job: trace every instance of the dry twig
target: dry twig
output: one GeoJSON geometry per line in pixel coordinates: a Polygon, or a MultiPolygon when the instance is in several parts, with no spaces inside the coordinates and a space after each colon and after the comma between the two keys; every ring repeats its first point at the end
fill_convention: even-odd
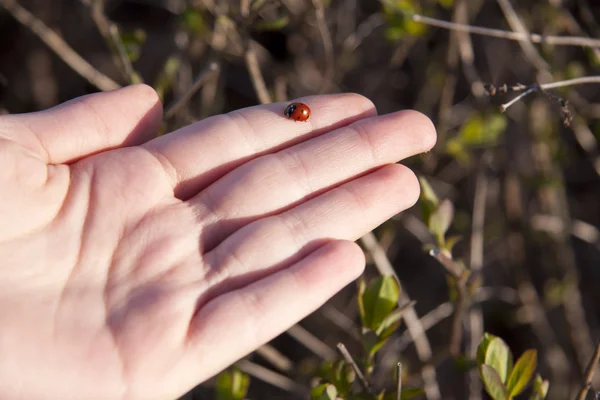
{"type": "Polygon", "coordinates": [[[211,62],[201,71],[196,79],[189,89],[179,98],[172,104],[168,107],[163,117],[167,120],[173,117],[183,106],[187,104],[192,97],[213,75],[219,71],[219,64],[216,62],[211,62]]]}
{"type": "Polygon", "coordinates": [[[340,353],[345,360],[353,369],[355,373],[362,385],[365,390],[371,394],[374,394],[371,386],[363,373],[349,352],[343,343],[337,343],[337,347],[340,353]]]}
{"type": "Polygon", "coordinates": [[[416,14],[405,13],[403,14],[412,19],[413,21],[440,28],[499,38],[504,39],[523,42],[530,42],[538,44],[544,44],[556,46],[578,46],[596,48],[600,48],[600,39],[596,39],[584,37],[564,36],[545,36],[540,34],[534,33],[525,34],[516,32],[455,23],[416,14]]]}
{"type": "Polygon", "coordinates": [[[585,400],[588,392],[591,386],[594,374],[596,370],[598,363],[600,360],[600,341],[598,341],[596,345],[594,353],[586,369],[584,376],[584,380],[583,385],[576,398],[576,400],[585,400]]]}
{"type": "Polygon", "coordinates": [[[491,84],[486,84],[485,89],[490,96],[494,96],[500,93],[522,92],[510,101],[499,106],[500,112],[505,112],[508,108],[532,93],[538,91],[542,91],[550,100],[559,105],[562,117],[563,125],[570,126],[573,117],[569,109],[569,102],[562,98],[546,91],[547,90],[563,87],[586,84],[596,84],[600,83],[600,76],[586,76],[572,79],[541,84],[536,83],[528,85],[518,84],[511,86],[505,84],[497,87],[491,84]]]}
{"type": "Polygon", "coordinates": [[[91,16],[99,31],[108,45],[114,49],[113,56],[113,60],[116,66],[120,69],[123,74],[125,79],[130,82],[134,81],[136,75],[131,62],[124,45],[117,25],[107,18],[104,11],[104,0],[81,0],[84,4],[90,8],[91,16]]]}
{"type": "Polygon", "coordinates": [[[268,361],[274,366],[281,371],[286,372],[291,372],[294,368],[294,363],[287,357],[280,352],[270,344],[264,344],[256,350],[256,353],[261,356],[268,361]]]}
{"type": "MultiPolygon", "coordinates": [[[[515,11],[509,0],[497,0],[498,3],[505,17],[513,31],[527,37],[531,35],[515,11]]],[[[533,45],[531,41],[520,41],[519,43],[526,57],[534,66],[537,70],[543,72],[546,77],[551,79],[548,63],[544,60],[533,45]]]]}
{"type": "Polygon", "coordinates": [[[440,262],[445,267],[447,271],[454,279],[456,285],[457,295],[456,299],[449,346],[450,354],[454,357],[458,357],[460,353],[463,334],[463,322],[468,303],[467,284],[469,275],[465,274],[464,268],[437,249],[429,253],[440,262]]]}
{"type": "MultiPolygon", "coordinates": [[[[268,104],[272,102],[272,100],[260,68],[260,64],[258,58],[254,49],[252,40],[245,40],[245,46],[244,57],[249,74],[254,88],[260,103],[263,104],[268,104]]],[[[243,18],[248,18],[250,14],[250,0],[240,0],[240,12],[243,18]]]]}
{"type": "MultiPolygon", "coordinates": [[[[485,173],[486,163],[484,162],[477,174],[475,186],[475,192],[473,204],[473,213],[471,229],[470,248],[470,262],[469,266],[475,279],[481,276],[481,271],[483,267],[484,241],[484,231],[488,185],[488,180],[485,173]]],[[[475,359],[477,355],[477,348],[484,334],[484,328],[483,313],[480,306],[475,304],[468,313],[467,321],[469,329],[468,341],[466,353],[468,357],[475,359]]],[[[469,400],[477,400],[481,399],[482,383],[476,370],[470,372],[469,379],[469,400]]],[[[484,156],[484,161],[487,161],[489,153],[484,156]]]]}
{"type": "Polygon", "coordinates": [[[322,0],[313,0],[313,4],[315,8],[317,24],[323,45],[326,63],[326,70],[320,92],[322,93],[326,92],[333,79],[334,69],[334,52],[332,39],[325,17],[325,8],[323,5],[322,0]]]}
{"type": "Polygon", "coordinates": [[[120,88],[120,85],[96,69],[84,59],[74,50],[57,34],[27,10],[20,5],[14,0],[0,0],[0,6],[4,7],[15,19],[28,28],[35,34],[59,57],[77,73],[99,89],[103,91],[108,91],[120,88]]]}
{"type": "Polygon", "coordinates": [[[249,74],[254,88],[259,100],[261,104],[268,104],[272,102],[271,97],[269,93],[263,76],[261,71],[259,62],[255,51],[252,47],[253,44],[252,41],[248,41],[245,52],[244,56],[249,74]]]}
{"type": "Polygon", "coordinates": [[[397,400],[401,400],[402,382],[402,363],[398,363],[397,366],[397,400]]]}
{"type": "Polygon", "coordinates": [[[288,329],[286,333],[322,359],[330,361],[336,358],[336,352],[332,348],[301,326],[297,324],[288,329]]]}
{"type": "Polygon", "coordinates": [[[235,365],[242,371],[253,377],[292,394],[297,398],[304,399],[309,395],[310,391],[308,388],[283,375],[257,364],[247,360],[240,360],[235,365]]]}

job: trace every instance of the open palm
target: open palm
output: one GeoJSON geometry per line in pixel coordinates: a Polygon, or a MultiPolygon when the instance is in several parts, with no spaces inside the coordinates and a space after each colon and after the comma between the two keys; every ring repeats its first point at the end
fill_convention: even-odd
{"type": "Polygon", "coordinates": [[[152,89],[142,85],[84,97],[44,112],[0,117],[0,399],[173,399],[290,327],[315,309],[362,272],[365,257],[353,241],[398,212],[414,204],[420,187],[411,171],[395,162],[433,147],[436,134],[428,118],[408,111],[377,117],[373,104],[362,96],[346,94],[303,98],[313,111],[309,122],[297,122],[284,118],[285,103],[258,106],[214,117],[152,140],[162,119],[161,105],[152,89]]]}

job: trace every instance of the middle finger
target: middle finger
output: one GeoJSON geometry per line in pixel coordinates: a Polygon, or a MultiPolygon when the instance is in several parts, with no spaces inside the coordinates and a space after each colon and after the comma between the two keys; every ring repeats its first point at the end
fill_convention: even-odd
{"type": "Polygon", "coordinates": [[[384,116],[368,118],[280,151],[260,157],[239,167],[211,185],[191,200],[204,226],[202,243],[205,250],[211,249],[239,228],[259,218],[284,211],[333,187],[383,165],[397,162],[407,157],[429,150],[436,143],[435,128],[427,117],[415,111],[401,111],[384,116]]]}

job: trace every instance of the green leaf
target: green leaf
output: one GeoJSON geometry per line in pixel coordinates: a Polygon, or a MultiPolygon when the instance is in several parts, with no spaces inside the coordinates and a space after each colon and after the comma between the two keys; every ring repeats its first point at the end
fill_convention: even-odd
{"type": "Polygon", "coordinates": [[[143,83],[143,79],[140,74],[134,71],[131,76],[130,79],[131,84],[136,84],[143,83]]]}
{"type": "Polygon", "coordinates": [[[525,388],[527,386],[533,375],[537,364],[537,351],[532,349],[533,350],[528,350],[522,354],[515,364],[508,378],[507,385],[506,385],[509,392],[509,396],[513,397],[521,393],[525,388]]]}
{"type": "Polygon", "coordinates": [[[508,394],[506,388],[501,380],[500,376],[496,370],[492,367],[483,363],[479,368],[480,375],[485,387],[487,393],[491,396],[493,400],[509,400],[508,394]]]}
{"type": "Polygon", "coordinates": [[[337,360],[332,366],[329,372],[329,379],[334,386],[336,387],[339,397],[346,397],[349,392],[354,381],[356,376],[355,372],[351,366],[343,360],[337,360]]]}
{"type": "Polygon", "coordinates": [[[146,32],[140,29],[137,29],[131,32],[123,32],[121,35],[121,40],[128,58],[133,62],[137,61],[141,54],[141,50],[144,43],[146,42],[147,36],[146,32]]]}
{"type": "Polygon", "coordinates": [[[512,368],[513,362],[513,358],[512,353],[504,341],[500,338],[494,335],[487,333],[485,333],[477,349],[477,361],[479,365],[486,364],[492,366],[498,373],[503,383],[506,382],[508,374],[512,368]]]}
{"type": "Polygon", "coordinates": [[[456,367],[462,372],[467,372],[478,366],[478,364],[477,360],[473,359],[471,359],[463,355],[459,355],[455,360],[456,367]]]}
{"type": "Polygon", "coordinates": [[[462,237],[458,235],[454,235],[447,238],[446,237],[444,249],[451,253],[452,250],[456,243],[462,239],[462,237]]]}
{"type": "Polygon", "coordinates": [[[485,363],[485,354],[489,345],[489,344],[496,336],[493,335],[488,333],[484,333],[484,335],[478,347],[477,352],[477,361],[479,365],[481,365],[485,363]]]}
{"type": "Polygon", "coordinates": [[[459,134],[459,138],[463,145],[468,145],[477,144],[483,141],[484,129],[484,122],[483,118],[479,115],[475,115],[466,121],[461,127],[459,134]]]}
{"type": "Polygon", "coordinates": [[[506,129],[507,123],[505,114],[496,113],[484,116],[478,113],[476,113],[466,120],[461,127],[457,136],[447,141],[445,146],[446,152],[456,158],[462,164],[468,164],[471,158],[469,150],[474,147],[484,147],[496,144],[500,136],[506,129]]]}
{"type": "Polygon", "coordinates": [[[446,152],[455,158],[463,165],[468,164],[471,158],[470,154],[467,149],[459,138],[452,138],[446,142],[445,149],[446,147],[446,152]]]}
{"type": "Polygon", "coordinates": [[[454,207],[451,201],[445,198],[431,214],[428,223],[428,227],[431,232],[435,235],[438,240],[439,245],[444,243],[444,236],[451,224],[454,216],[454,207]]]}
{"type": "Polygon", "coordinates": [[[507,125],[506,117],[501,114],[492,114],[485,117],[485,119],[479,114],[473,114],[462,126],[459,132],[458,138],[464,146],[482,146],[495,144],[501,133],[503,133],[507,125]]]}
{"type": "Polygon", "coordinates": [[[370,344],[370,348],[367,349],[368,354],[370,359],[372,359],[376,353],[376,352],[380,350],[382,346],[386,343],[389,338],[400,326],[400,322],[396,322],[388,327],[382,331],[380,335],[376,337],[375,342],[370,344]]]}
{"type": "Polygon", "coordinates": [[[395,310],[386,316],[380,325],[378,330],[376,332],[377,335],[380,336],[388,337],[398,328],[399,322],[406,310],[411,307],[414,303],[414,302],[405,307],[399,308],[395,310]],[[394,329],[390,331],[390,330],[393,326],[394,329]]]}
{"type": "Polygon", "coordinates": [[[207,32],[207,24],[203,15],[201,11],[193,8],[189,8],[182,12],[180,16],[182,25],[187,29],[192,32],[197,34],[201,34],[207,32]]]}
{"type": "Polygon", "coordinates": [[[534,379],[533,384],[533,391],[536,396],[537,394],[537,398],[542,400],[546,398],[548,392],[549,386],[549,381],[547,380],[542,379],[541,375],[538,373],[534,379]]]}
{"type": "Polygon", "coordinates": [[[424,396],[425,392],[424,389],[418,388],[403,388],[401,394],[401,400],[406,400],[421,396],[424,396]]]}
{"type": "Polygon", "coordinates": [[[419,180],[421,188],[420,201],[419,200],[423,220],[427,226],[428,225],[431,214],[436,210],[439,204],[439,200],[435,192],[425,177],[421,176],[419,180]]]}
{"type": "Polygon", "coordinates": [[[242,400],[246,397],[248,390],[250,381],[249,376],[245,374],[236,368],[232,368],[232,369],[224,371],[217,377],[216,388],[217,400],[242,400]]]}
{"type": "Polygon", "coordinates": [[[358,297],[357,297],[359,312],[361,319],[362,325],[365,326],[366,316],[365,306],[363,300],[366,289],[366,285],[365,280],[362,278],[358,280],[358,297]]]}
{"type": "Polygon", "coordinates": [[[399,296],[399,287],[394,277],[388,276],[383,276],[374,280],[364,291],[359,297],[359,309],[362,302],[363,316],[363,326],[376,332],[383,321],[393,310],[396,306],[399,296]]]}
{"type": "Polygon", "coordinates": [[[386,37],[391,40],[398,40],[409,35],[419,36],[424,34],[427,30],[427,26],[423,24],[413,21],[409,14],[420,13],[420,8],[418,2],[414,0],[388,0],[383,2],[384,14],[388,24],[386,31],[386,37]]]}
{"type": "Polygon", "coordinates": [[[333,385],[328,383],[324,383],[315,387],[311,390],[311,400],[335,400],[337,397],[337,388],[333,385]]]}
{"type": "Polygon", "coordinates": [[[489,365],[497,371],[503,383],[505,383],[509,373],[511,371],[513,363],[513,357],[509,348],[501,338],[497,337],[490,341],[485,354],[485,360],[484,364],[489,365]]]}
{"type": "Polygon", "coordinates": [[[167,91],[171,88],[175,78],[176,74],[179,69],[181,64],[181,60],[174,56],[170,56],[164,64],[163,68],[155,82],[153,86],[157,92],[162,101],[164,98],[167,91]]]}
{"type": "Polygon", "coordinates": [[[438,3],[443,7],[447,9],[448,9],[452,8],[454,4],[454,0],[438,0],[438,3]]]}
{"type": "Polygon", "coordinates": [[[251,5],[251,9],[252,11],[256,11],[262,7],[266,2],[268,0],[254,0],[251,5]]]}
{"type": "Polygon", "coordinates": [[[255,29],[259,31],[278,31],[282,29],[289,24],[289,17],[285,16],[278,18],[269,20],[264,20],[257,22],[254,26],[255,29]]]}

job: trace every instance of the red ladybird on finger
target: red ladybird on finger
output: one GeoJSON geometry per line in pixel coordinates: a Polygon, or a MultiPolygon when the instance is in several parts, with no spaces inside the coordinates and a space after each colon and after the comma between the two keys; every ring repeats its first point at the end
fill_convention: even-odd
{"type": "Polygon", "coordinates": [[[311,113],[310,109],[306,104],[302,103],[292,103],[288,105],[284,111],[284,115],[288,118],[297,121],[307,121],[309,118],[311,113]]]}

